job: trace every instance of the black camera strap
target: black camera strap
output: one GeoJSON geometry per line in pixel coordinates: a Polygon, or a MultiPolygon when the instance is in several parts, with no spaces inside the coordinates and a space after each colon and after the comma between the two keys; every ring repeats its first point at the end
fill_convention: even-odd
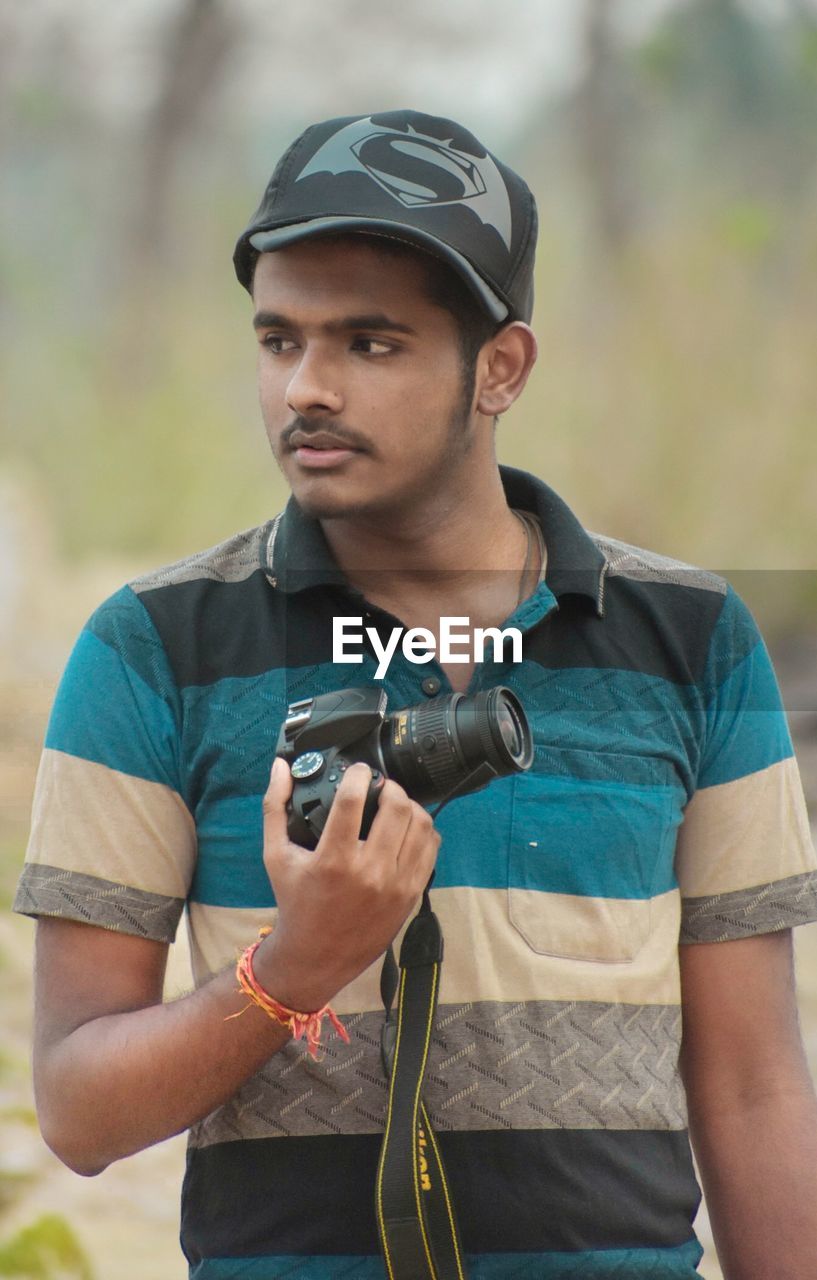
{"type": "Polygon", "coordinates": [[[382,1038],[382,1060],[390,1084],[386,1124],[376,1179],[376,1212],[380,1241],[389,1280],[466,1280],[456,1221],[439,1146],[421,1096],[435,1016],[443,954],[443,938],[439,921],[431,909],[427,886],[419,911],[408,927],[401,947],[399,976],[392,949],[387,950],[381,975],[381,988],[386,1014],[382,1038]],[[397,996],[396,1016],[391,1008],[397,996]]]}
{"type": "MultiPolygon", "coordinates": [[[[440,923],[431,908],[429,893],[434,877],[433,871],[423,894],[420,909],[406,931],[401,948],[399,974],[392,947],[387,949],[381,972],[381,993],[386,1015],[381,1035],[381,1054],[384,1071],[390,1083],[386,1125],[377,1172],[376,1211],[379,1236],[389,1280],[467,1280],[453,1204],[437,1139],[421,1096],[436,1011],[443,954],[443,937],[440,923]],[[396,1018],[393,1009],[395,995],[398,999],[396,1018]]],[[[432,813],[433,819],[452,799],[487,785],[497,774],[490,762],[483,761],[446,794],[432,813]]]]}

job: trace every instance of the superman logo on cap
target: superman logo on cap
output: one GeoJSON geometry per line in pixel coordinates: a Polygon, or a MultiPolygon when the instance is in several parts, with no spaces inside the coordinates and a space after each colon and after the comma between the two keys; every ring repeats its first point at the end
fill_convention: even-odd
{"type": "Polygon", "coordinates": [[[450,143],[420,133],[409,126],[406,132],[375,125],[369,117],[347,125],[326,141],[304,167],[296,181],[318,173],[364,172],[394,199],[407,208],[467,204],[484,223],[496,229],[509,252],[511,245],[511,210],[505,183],[493,159],[489,154],[476,158],[454,148],[450,143]]]}

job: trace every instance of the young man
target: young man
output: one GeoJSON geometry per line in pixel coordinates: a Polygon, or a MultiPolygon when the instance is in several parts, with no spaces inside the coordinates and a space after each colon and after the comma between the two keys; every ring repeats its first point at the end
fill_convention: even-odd
{"type": "Polygon", "coordinates": [[[273,452],[293,492],[283,515],[214,549],[131,584],[94,614],[69,663],[49,726],[18,909],[38,917],[35,1077],[43,1135],[64,1161],[85,1175],[180,1130],[191,1128],[181,1240],[198,1278],[382,1276],[373,1194],[388,1091],[380,1064],[380,962],[437,864],[432,900],[445,931],[446,955],[424,1099],[440,1140],[471,1277],[693,1277],[701,1254],[691,1226],[699,1198],[687,1139],[687,1109],[726,1276],[733,1280],[811,1280],[817,1252],[817,1109],[797,1029],[789,926],[817,917],[817,876],[795,761],[767,654],[748,613],[722,579],[588,533],[544,483],[495,463],[494,423],[522,391],[536,355],[530,321],[536,216],[527,186],[457,123],[403,111],[314,125],[284,156],[235,255],[237,276],[253,297],[262,413],[273,452]],[[287,839],[288,766],[271,762],[288,703],[373,681],[393,628],[425,627],[436,647],[449,618],[521,632],[523,655],[479,662],[461,650],[422,662],[395,650],[381,679],[392,711],[451,692],[509,686],[525,704],[536,748],[532,769],[451,804],[436,822],[392,780],[385,782],[368,839],[358,839],[371,773],[362,763],[348,769],[314,852],[287,839]],[[174,1004],[161,1004],[166,952],[187,907],[197,990],[174,1004]],[[324,1010],[330,1000],[351,1038],[347,1046],[323,1021],[323,1053],[314,1061],[280,1019],[324,1010]],[[334,621],[359,617],[361,664],[335,661],[334,621]],[[234,959],[272,924],[251,958],[256,1001],[238,991],[234,959]]]}

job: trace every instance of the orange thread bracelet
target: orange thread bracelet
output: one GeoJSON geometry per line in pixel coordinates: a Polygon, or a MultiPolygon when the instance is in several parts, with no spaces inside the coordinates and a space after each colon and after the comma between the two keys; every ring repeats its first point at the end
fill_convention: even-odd
{"type": "MultiPolygon", "coordinates": [[[[271,929],[266,927],[260,931],[259,939],[244,950],[237,963],[236,974],[240,989],[251,1001],[281,1025],[287,1027],[295,1041],[305,1037],[307,1050],[313,1059],[317,1058],[321,1035],[323,1018],[328,1016],[335,1031],[342,1040],[348,1044],[350,1040],[349,1034],[329,1004],[316,1011],[307,1013],[294,1011],[275,999],[260,985],[253,971],[252,962],[253,955],[271,929]]],[[[246,1012],[247,1005],[240,1013],[246,1012]]],[[[240,1014],[232,1014],[230,1019],[240,1014]]]]}

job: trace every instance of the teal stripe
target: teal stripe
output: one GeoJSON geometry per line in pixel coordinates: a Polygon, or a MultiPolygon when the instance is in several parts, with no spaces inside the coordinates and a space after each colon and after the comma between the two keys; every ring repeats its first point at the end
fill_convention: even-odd
{"type": "Polygon", "coordinates": [[[262,795],[224,798],[216,805],[201,809],[198,831],[198,853],[190,894],[191,900],[204,904],[217,906],[269,908],[275,905],[275,900],[263,863],[262,795]]]}
{"type": "MultiPolygon", "coordinates": [[[[534,772],[494,781],[485,791],[453,801],[436,819],[443,841],[436,877],[437,887],[521,888],[558,893],[643,900],[674,888],[673,849],[686,794],[668,758],[669,746],[652,743],[652,757],[591,750],[600,730],[590,716],[573,732],[573,747],[553,745],[565,732],[559,716],[532,715],[537,742],[534,772]]],[[[280,724],[289,699],[338,687],[337,667],[315,667],[296,689],[278,671],[248,680],[224,680],[212,687],[185,691],[184,731],[194,750],[193,775],[202,779],[196,807],[200,851],[191,897],[204,904],[243,907],[267,907],[274,903],[261,861],[262,835],[261,806],[280,724]],[[237,797],[226,773],[240,762],[241,783],[252,790],[237,797]]],[[[588,672],[571,673],[577,698],[583,701],[588,672]]],[[[524,679],[515,678],[514,684],[524,697],[524,679]]],[[[406,700],[402,697],[391,696],[392,707],[406,700]]],[[[627,673],[608,673],[619,682],[627,673]]]]}
{"type": "MultiPolygon", "coordinates": [[[[743,774],[777,762],[788,746],[777,688],[765,649],[744,660],[722,685],[719,697],[708,705],[704,689],[680,686],[632,671],[588,668],[547,671],[529,660],[504,672],[504,677],[526,706],[537,748],[537,766],[544,772],[634,786],[672,785],[693,790],[699,770],[698,748],[709,727],[710,754],[718,747],[717,736],[728,733],[730,750],[739,769],[744,747],[749,755],[743,774]],[[773,718],[742,725],[737,713],[743,705],[748,714],[773,718]],[[772,724],[777,726],[769,744],[759,731],[772,724]]],[[[277,669],[247,678],[231,677],[206,686],[190,686],[182,692],[185,732],[193,763],[206,762],[216,785],[235,779],[236,755],[240,756],[239,784],[248,792],[264,791],[273,745],[289,701],[354,685],[374,683],[374,663],[369,659],[360,666],[317,665],[307,669],[277,669]]],[[[384,684],[391,709],[426,700],[419,685],[428,670],[396,660],[384,684]]]]}
{"type": "Polygon", "coordinates": [[[435,883],[441,887],[463,883],[494,888],[509,887],[601,897],[644,899],[675,887],[672,859],[682,794],[669,788],[636,788],[528,773],[492,784],[485,792],[455,802],[437,818],[444,839],[435,883]],[[506,851],[507,865],[502,865],[497,851],[506,851]]]}
{"type": "Polygon", "coordinates": [[[548,1254],[495,1254],[473,1259],[469,1273],[472,1280],[640,1280],[701,1280],[697,1266],[704,1252],[696,1239],[676,1248],[664,1249],[635,1249],[586,1252],[580,1254],[558,1253],[548,1254]]]}
{"type": "MultiPolygon", "coordinates": [[[[676,887],[672,854],[681,807],[670,789],[636,789],[525,775],[495,781],[485,791],[454,801],[442,811],[435,822],[443,837],[435,879],[437,889],[463,885],[488,889],[520,888],[597,897],[645,899],[676,887]]],[[[262,795],[219,798],[214,804],[198,806],[198,856],[190,898],[202,904],[239,907],[270,907],[274,900],[262,861],[262,795]]]]}
{"type": "Polygon", "coordinates": [[[698,782],[700,788],[726,783],[766,768],[793,755],[792,743],[772,664],[764,644],[760,641],[755,648],[726,678],[709,708],[707,741],[698,782]]]}
{"type": "Polygon", "coordinates": [[[59,687],[46,734],[45,746],[150,781],[163,783],[177,789],[178,734],[172,709],[113,649],[90,631],[81,632],[59,687]]]}
{"type": "MultiPolygon", "coordinates": [[[[444,839],[435,883],[440,887],[517,888],[573,895],[644,900],[676,888],[672,853],[686,795],[684,779],[699,768],[690,743],[701,738],[705,709],[700,691],[630,672],[610,670],[547,671],[527,661],[509,673],[509,681],[528,706],[537,748],[533,773],[496,781],[483,792],[452,802],[436,820],[444,839]],[[628,749],[609,751],[613,725],[628,749]]],[[[199,827],[199,857],[192,897],[208,905],[267,907],[274,903],[261,861],[261,805],[277,737],[289,700],[372,680],[373,664],[370,658],[358,667],[321,664],[299,671],[274,670],[252,678],[233,678],[183,692],[184,747],[190,761],[188,794],[199,827]]],[[[710,745],[719,763],[709,783],[763,767],[790,753],[789,742],[766,652],[756,645],[722,684],[718,702],[709,709],[710,745]]],[[[109,756],[127,771],[154,778],[149,743],[116,725],[109,756]]],[[[397,660],[385,686],[392,708],[423,698],[418,685],[425,670],[397,660]]],[[[150,731],[158,740],[170,730],[170,710],[146,688],[141,697],[150,731]]],[[[90,749],[83,740],[76,755],[90,749]]],[[[96,735],[104,717],[94,720],[96,735]]],[[[94,656],[100,673],[105,663],[94,656]]]]}
{"type": "MultiPolygon", "coordinates": [[[[501,1253],[477,1256],[469,1254],[466,1259],[470,1280],[701,1280],[697,1267],[704,1252],[696,1239],[676,1248],[611,1250],[576,1253],[501,1253]]],[[[344,1256],[303,1257],[282,1255],[262,1258],[225,1258],[205,1260],[190,1269],[190,1280],[383,1280],[386,1268],[379,1257],[344,1256]]]]}
{"type": "MultiPolygon", "coordinates": [[[[696,743],[705,731],[703,698],[700,691],[629,671],[586,669],[547,671],[528,660],[499,674],[525,704],[537,750],[537,768],[545,773],[632,786],[672,785],[691,793],[698,764],[696,743]]],[[[192,772],[206,764],[211,786],[238,785],[247,793],[264,791],[274,744],[289,702],[346,687],[374,684],[374,663],[369,659],[360,666],[317,665],[305,670],[276,669],[250,677],[228,677],[207,686],[190,686],[182,691],[185,743],[190,747],[192,772]]],[[[384,683],[391,710],[427,701],[419,686],[430,669],[395,660],[384,683]]],[[[498,682],[490,668],[485,668],[484,688],[498,682]]]]}

